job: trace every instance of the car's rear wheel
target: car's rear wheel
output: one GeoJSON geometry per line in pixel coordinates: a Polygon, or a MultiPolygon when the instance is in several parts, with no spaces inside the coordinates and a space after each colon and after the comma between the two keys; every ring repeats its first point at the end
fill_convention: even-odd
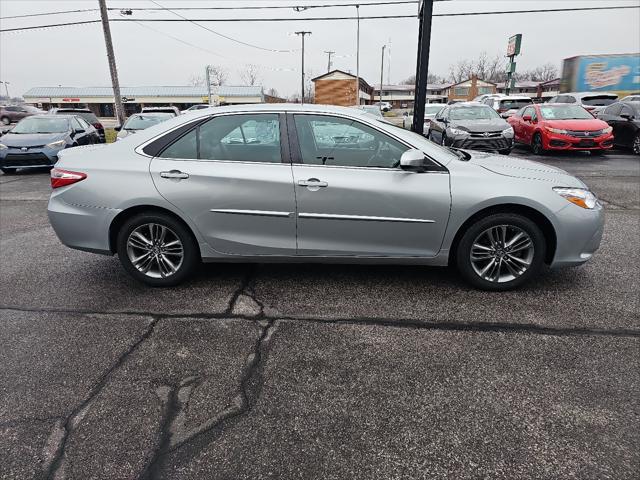
{"type": "Polygon", "coordinates": [[[5,116],[0,119],[3,124],[6,125],[10,125],[11,121],[10,118],[5,116]]]}
{"type": "Polygon", "coordinates": [[[137,280],[154,287],[165,287],[177,285],[186,279],[195,269],[199,261],[199,255],[196,242],[191,232],[179,221],[167,214],[151,212],[136,215],[125,222],[118,233],[117,242],[118,255],[123,266],[128,273],[137,280]]]}
{"type": "Polygon", "coordinates": [[[0,169],[4,174],[9,175],[13,174],[15,173],[17,169],[15,168],[0,168],[0,169]]]}
{"type": "Polygon", "coordinates": [[[541,134],[539,133],[535,133],[532,139],[532,145],[531,143],[532,152],[536,155],[542,155],[546,152],[545,151],[541,134]]]}
{"type": "Polygon", "coordinates": [[[546,247],[545,238],[540,228],[531,220],[521,215],[510,213],[499,213],[482,218],[471,225],[463,235],[456,250],[456,263],[459,271],[464,278],[475,287],[486,290],[504,291],[519,287],[538,274],[544,262],[546,247]]]}

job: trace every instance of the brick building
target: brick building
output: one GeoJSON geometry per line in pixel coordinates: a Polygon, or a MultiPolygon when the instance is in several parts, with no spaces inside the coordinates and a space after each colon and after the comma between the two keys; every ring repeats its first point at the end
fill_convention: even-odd
{"type": "Polygon", "coordinates": [[[356,87],[357,83],[357,77],[349,73],[339,70],[334,70],[325,74],[319,76],[312,79],[314,83],[315,97],[314,103],[319,104],[325,104],[343,106],[352,106],[358,104],[369,104],[373,103],[373,88],[366,81],[361,78],[359,80],[359,88],[356,87]]]}
{"type": "Polygon", "coordinates": [[[454,101],[472,101],[476,96],[484,94],[496,94],[496,83],[488,82],[478,78],[474,74],[471,78],[455,84],[450,85],[445,91],[445,95],[447,96],[449,102],[454,101]]]}

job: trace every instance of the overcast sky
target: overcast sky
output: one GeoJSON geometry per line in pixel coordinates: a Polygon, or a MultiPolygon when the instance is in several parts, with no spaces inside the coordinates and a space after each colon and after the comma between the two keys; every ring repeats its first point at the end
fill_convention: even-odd
{"type": "MultiPolygon", "coordinates": [[[[300,89],[300,39],[292,33],[303,29],[314,32],[306,41],[306,70],[317,76],[327,69],[327,50],[336,51],[334,67],[356,73],[356,21],[296,21],[289,22],[262,22],[204,23],[207,27],[234,38],[270,49],[296,50],[290,53],[269,52],[235,43],[186,22],[126,23],[112,22],[112,32],[121,86],[158,85],[186,85],[193,74],[203,73],[206,63],[220,65],[229,71],[229,84],[242,84],[239,72],[247,63],[260,64],[261,82],[265,88],[275,87],[281,95],[289,95],[300,89]],[[200,47],[206,51],[184,44],[168,35],[200,47]]],[[[433,18],[430,72],[447,76],[450,64],[465,58],[474,58],[484,51],[491,55],[505,52],[508,37],[516,33],[523,33],[522,55],[517,59],[519,71],[552,61],[559,69],[563,58],[582,54],[640,52],[640,10],[544,13],[433,18]]],[[[11,95],[21,95],[33,86],[109,86],[110,81],[102,30],[100,23],[0,34],[0,80],[8,81],[11,95]]],[[[390,81],[396,84],[416,71],[417,19],[361,20],[360,75],[371,84],[379,83],[381,45],[390,44],[390,81]]],[[[452,0],[436,3],[434,13],[440,13],[614,5],[638,5],[640,0],[536,0],[452,0]]],[[[353,16],[355,7],[312,9],[298,14],[292,10],[202,11],[179,11],[189,18],[302,18],[316,16],[353,16]]],[[[98,0],[0,0],[0,17],[96,7],[98,0]]],[[[336,3],[353,3],[353,0],[192,1],[186,0],[155,0],[165,7],[263,5],[305,5],[336,3]]],[[[84,13],[1,20],[1,29],[95,19],[99,19],[99,11],[84,13]]],[[[361,6],[360,15],[415,14],[417,5],[361,6]]],[[[157,7],[149,0],[107,0],[108,7],[157,7]]],[[[177,18],[169,12],[136,12],[130,17],[122,17],[115,11],[111,18],[177,18]]]]}

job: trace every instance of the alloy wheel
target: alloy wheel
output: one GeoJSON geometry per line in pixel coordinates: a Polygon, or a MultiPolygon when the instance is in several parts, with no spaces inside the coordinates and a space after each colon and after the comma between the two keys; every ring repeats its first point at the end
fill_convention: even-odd
{"type": "Polygon", "coordinates": [[[478,235],[472,245],[470,256],[471,264],[476,274],[485,280],[496,283],[502,283],[511,281],[523,275],[530,268],[534,255],[534,245],[530,236],[522,229],[513,225],[499,225],[488,228],[478,235]]]}
{"type": "Polygon", "coordinates": [[[532,149],[534,154],[538,155],[542,153],[543,149],[542,139],[539,135],[535,135],[533,139],[532,149]]]}
{"type": "Polygon", "coordinates": [[[635,138],[633,144],[633,151],[636,155],[640,155],[640,134],[637,134],[635,138]]]}
{"type": "Polygon", "coordinates": [[[181,240],[174,231],[164,225],[153,223],[149,223],[138,226],[129,234],[127,241],[127,255],[132,265],[141,273],[151,278],[166,278],[175,274],[181,268],[184,258],[184,250],[181,240]]]}

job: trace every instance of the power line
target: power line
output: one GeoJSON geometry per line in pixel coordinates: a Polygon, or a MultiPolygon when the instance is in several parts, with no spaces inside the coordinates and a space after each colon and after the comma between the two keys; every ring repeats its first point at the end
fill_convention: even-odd
{"type": "MultiPolygon", "coordinates": [[[[294,21],[298,22],[309,21],[325,21],[348,20],[355,20],[358,18],[353,16],[346,17],[275,18],[229,18],[207,19],[131,19],[117,18],[110,21],[117,22],[205,22],[269,22],[294,21]]],[[[433,17],[483,16],[488,15],[520,14],[527,13],[543,13],[610,10],[635,9],[640,9],[640,6],[632,6],[583,7],[537,10],[522,10],[500,11],[476,12],[448,13],[434,14],[433,17]]],[[[76,25],[96,23],[100,20],[91,20],[89,21],[73,22],[6,29],[0,29],[0,33],[76,25]]],[[[413,18],[417,18],[417,15],[396,15],[362,16],[359,18],[363,20],[398,19],[413,18]]]]}
{"type": "Polygon", "coordinates": [[[51,12],[31,14],[27,14],[10,16],[0,17],[1,20],[9,19],[24,18],[31,17],[46,16],[64,14],[74,13],[95,12],[99,10],[94,8],[95,9],[85,9],[71,10],[51,12]]]}
{"type": "Polygon", "coordinates": [[[178,13],[170,9],[164,7],[154,0],[149,0],[153,3],[157,5],[162,8],[162,9],[171,13],[186,21],[190,22],[198,27],[203,29],[220,37],[224,38],[242,45],[254,48],[265,51],[276,53],[291,53],[296,50],[284,50],[272,49],[268,48],[242,41],[221,33],[213,30],[192,20],[190,20],[178,13]]]}

